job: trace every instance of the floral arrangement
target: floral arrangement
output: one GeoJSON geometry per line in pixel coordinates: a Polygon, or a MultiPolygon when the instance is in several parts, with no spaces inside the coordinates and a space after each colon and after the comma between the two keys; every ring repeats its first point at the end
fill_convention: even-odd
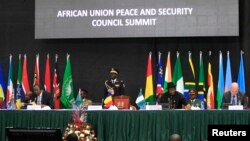
{"type": "Polygon", "coordinates": [[[96,132],[92,129],[92,125],[86,122],[87,120],[87,113],[83,110],[75,110],[77,111],[73,111],[72,118],[73,116],[73,120],[70,124],[69,122],[65,130],[65,132],[63,137],[63,141],[66,141],[68,135],[72,134],[70,133],[75,133],[77,135],[78,139],[78,141],[97,141],[96,132]]]}

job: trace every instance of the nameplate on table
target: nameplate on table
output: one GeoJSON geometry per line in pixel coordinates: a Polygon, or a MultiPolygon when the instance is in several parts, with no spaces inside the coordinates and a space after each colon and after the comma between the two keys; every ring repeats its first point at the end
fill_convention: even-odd
{"type": "Polygon", "coordinates": [[[41,108],[42,110],[41,105],[27,105],[27,110],[41,110],[41,108]]]}
{"type": "Polygon", "coordinates": [[[87,108],[87,110],[102,110],[102,105],[89,105],[87,108]]]}
{"type": "Polygon", "coordinates": [[[146,110],[162,110],[162,105],[146,105],[146,110]]]}
{"type": "Polygon", "coordinates": [[[228,110],[243,110],[243,105],[229,105],[228,108],[228,110]]]}

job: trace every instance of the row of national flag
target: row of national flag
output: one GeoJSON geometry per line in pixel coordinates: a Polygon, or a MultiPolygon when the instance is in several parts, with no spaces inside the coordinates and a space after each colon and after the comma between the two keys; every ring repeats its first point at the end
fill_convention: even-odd
{"type": "MultiPolygon", "coordinates": [[[[215,100],[213,72],[213,67],[211,63],[211,52],[209,52],[207,67],[207,73],[206,77],[207,79],[205,83],[204,65],[202,52],[200,52],[199,59],[199,68],[198,83],[196,83],[195,69],[193,63],[192,58],[192,54],[193,53],[189,52],[187,62],[188,69],[184,71],[182,68],[182,66],[179,52],[177,52],[176,57],[176,61],[174,67],[173,74],[172,76],[171,67],[170,52],[167,53],[167,57],[165,71],[165,76],[163,81],[164,74],[162,62],[161,57],[162,59],[162,53],[158,52],[157,63],[157,80],[156,89],[154,94],[152,67],[152,53],[150,52],[148,56],[147,68],[146,75],[145,98],[144,97],[141,89],[138,95],[136,102],[139,107],[143,107],[146,102],[150,103],[154,103],[155,99],[154,97],[158,95],[164,94],[167,90],[167,82],[173,82],[176,86],[176,90],[183,94],[188,100],[189,98],[188,90],[193,89],[197,89],[197,97],[199,100],[204,102],[204,106],[208,109],[216,109],[214,108],[220,109],[222,101],[223,93],[229,90],[232,82],[231,65],[230,58],[230,54],[231,53],[227,52],[227,58],[226,73],[224,78],[224,73],[222,52],[219,53],[219,60],[218,81],[216,97],[216,101],[217,103],[215,105],[215,100]],[[183,76],[183,71],[189,75],[183,76]],[[207,82],[207,90],[205,84],[207,82]],[[215,106],[217,104],[216,108],[215,106]]],[[[244,66],[243,53],[241,50],[240,57],[240,62],[237,82],[239,86],[239,91],[245,94],[245,83],[244,66]]]]}
{"type": "MultiPolygon", "coordinates": [[[[188,98],[188,94],[184,94],[190,89],[196,89],[198,92],[198,98],[206,104],[207,109],[220,109],[223,95],[225,91],[229,90],[232,80],[230,56],[230,52],[227,52],[227,61],[225,77],[224,74],[223,61],[222,52],[219,53],[219,58],[218,83],[217,87],[216,100],[215,99],[215,92],[213,74],[213,67],[211,63],[211,52],[209,52],[209,56],[207,66],[207,80],[205,81],[203,55],[200,51],[198,83],[196,83],[195,69],[193,63],[192,58],[192,54],[193,53],[189,52],[188,59],[188,69],[184,71],[189,73],[191,75],[183,76],[183,71],[179,52],[177,52],[176,57],[176,61],[174,66],[173,75],[172,75],[170,51],[169,53],[168,51],[166,63],[165,72],[163,70],[162,53],[158,53],[157,70],[157,76],[156,95],[164,94],[167,90],[167,83],[172,82],[176,84],[176,90],[182,93],[188,98]],[[205,83],[206,81],[207,85],[207,90],[205,83]]],[[[25,96],[30,90],[27,66],[27,57],[25,54],[23,57],[23,63],[22,61],[22,57],[23,56],[19,55],[18,65],[16,86],[16,90],[14,89],[13,70],[13,59],[11,54],[9,60],[8,83],[6,93],[5,92],[5,87],[3,77],[3,71],[0,63],[0,98],[4,100],[5,102],[4,106],[9,109],[21,109],[21,101],[25,100],[25,96]]],[[[73,83],[71,68],[70,56],[68,53],[67,58],[66,65],[62,83],[62,91],[60,91],[60,84],[58,78],[58,72],[57,65],[58,55],[55,56],[55,65],[53,73],[53,89],[51,89],[50,70],[50,59],[48,54],[46,60],[44,86],[45,90],[52,93],[54,97],[54,101],[55,109],[63,108],[68,109],[72,108],[72,104],[74,100],[73,83]]],[[[149,103],[154,102],[154,95],[152,63],[152,53],[150,52],[148,56],[146,76],[145,97],[142,98],[143,94],[141,89],[139,95],[140,99],[135,102],[139,104],[142,99],[149,103]]],[[[239,86],[239,91],[245,94],[245,82],[244,67],[243,52],[241,52],[240,57],[240,62],[237,82],[239,86]]],[[[34,74],[33,85],[37,84],[41,84],[40,79],[39,54],[36,54],[36,60],[34,74]]],[[[106,101],[106,103],[104,104],[110,104],[106,101]]]]}
{"type": "MultiPolygon", "coordinates": [[[[21,102],[25,100],[25,95],[31,91],[30,86],[28,75],[29,71],[27,69],[27,57],[25,53],[23,56],[23,63],[21,54],[19,54],[18,66],[17,75],[16,89],[14,89],[13,66],[13,57],[11,54],[9,57],[9,66],[8,77],[6,95],[4,91],[5,87],[3,77],[2,65],[0,63],[0,98],[3,99],[5,104],[2,108],[13,109],[20,109],[21,107],[21,102]]],[[[56,53],[55,58],[55,62],[53,74],[53,79],[51,84],[50,59],[49,53],[46,58],[45,72],[44,81],[44,89],[49,92],[53,94],[54,100],[54,108],[56,109],[67,108],[65,109],[72,108],[72,101],[74,100],[73,85],[73,81],[71,71],[70,55],[68,53],[67,58],[67,59],[65,71],[63,79],[62,91],[61,95],[60,89],[60,85],[58,77],[58,66],[57,64],[58,56],[56,53]],[[53,85],[53,89],[51,89],[52,84],[53,85]]],[[[35,64],[35,68],[34,72],[33,85],[37,84],[41,85],[40,75],[39,60],[39,54],[36,55],[35,64]]]]}

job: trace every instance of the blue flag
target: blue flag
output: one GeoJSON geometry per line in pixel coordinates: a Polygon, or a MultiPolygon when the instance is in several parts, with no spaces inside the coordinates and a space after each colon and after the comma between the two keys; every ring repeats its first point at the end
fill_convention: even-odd
{"type": "Polygon", "coordinates": [[[246,90],[245,92],[245,82],[244,67],[243,52],[241,52],[241,56],[239,69],[237,82],[239,86],[239,91],[243,94],[245,94],[246,90]]]}
{"type": "Polygon", "coordinates": [[[226,92],[229,91],[232,83],[231,67],[230,60],[229,51],[227,54],[227,59],[226,74],[225,83],[225,87],[224,91],[226,92]]]}

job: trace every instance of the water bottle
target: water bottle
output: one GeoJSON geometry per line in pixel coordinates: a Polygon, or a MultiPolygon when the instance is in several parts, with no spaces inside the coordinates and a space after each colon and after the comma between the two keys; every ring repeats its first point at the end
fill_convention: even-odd
{"type": "Polygon", "coordinates": [[[77,107],[75,101],[73,101],[72,104],[72,108],[73,110],[77,110],[77,107]]]}
{"type": "Polygon", "coordinates": [[[204,103],[205,102],[201,101],[201,110],[204,110],[204,103]]]}
{"type": "Polygon", "coordinates": [[[238,105],[241,105],[241,100],[239,100],[238,103],[238,105]]]}

